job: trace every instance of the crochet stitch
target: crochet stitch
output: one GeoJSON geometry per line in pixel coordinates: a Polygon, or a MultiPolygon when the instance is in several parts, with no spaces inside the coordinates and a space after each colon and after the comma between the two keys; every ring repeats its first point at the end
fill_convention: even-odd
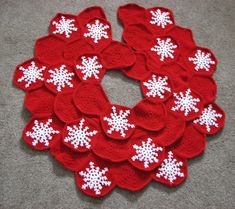
{"type": "Polygon", "coordinates": [[[89,57],[83,56],[81,57],[82,61],[82,65],[76,65],[76,68],[81,71],[84,76],[83,75],[83,80],[87,80],[87,78],[95,77],[95,79],[99,79],[99,75],[100,73],[99,69],[102,69],[103,66],[97,62],[97,56],[89,57]]]}
{"type": "Polygon", "coordinates": [[[85,33],[84,32],[84,37],[91,37],[96,44],[103,38],[108,39],[109,37],[107,33],[106,29],[109,29],[109,26],[102,23],[97,19],[94,24],[87,24],[86,26],[89,32],[85,33]]]}
{"type": "Polygon", "coordinates": [[[90,145],[91,139],[91,137],[97,134],[97,130],[89,131],[89,127],[87,126],[84,127],[84,124],[85,120],[86,119],[82,118],[79,123],[77,127],[76,125],[71,126],[67,126],[68,135],[64,138],[64,142],[70,142],[74,147],[76,150],[79,146],[84,147],[85,147],[88,149],[92,146],[90,145]]]}
{"type": "Polygon", "coordinates": [[[108,168],[105,168],[101,170],[100,167],[95,167],[94,163],[90,161],[89,166],[91,167],[87,168],[86,167],[86,171],[80,171],[79,174],[81,176],[84,178],[84,182],[86,182],[82,185],[82,189],[86,190],[88,188],[94,190],[96,195],[100,195],[103,188],[103,186],[110,186],[111,184],[110,180],[109,182],[107,176],[105,176],[105,174],[108,170],[108,168]]]}
{"type": "Polygon", "coordinates": [[[173,24],[173,23],[170,19],[169,12],[164,12],[159,9],[155,10],[157,11],[150,11],[151,15],[152,15],[150,23],[152,24],[156,24],[158,26],[162,27],[164,29],[167,24],[173,24]]]}
{"type": "Polygon", "coordinates": [[[149,91],[145,94],[149,97],[155,97],[157,96],[161,98],[162,100],[164,97],[165,90],[166,91],[171,92],[171,90],[168,86],[168,81],[167,83],[168,78],[167,76],[163,77],[159,76],[158,78],[156,75],[152,75],[152,80],[148,80],[148,82],[144,82],[143,85],[146,86],[149,91]]]}
{"type": "Polygon", "coordinates": [[[153,180],[171,187],[181,184],[188,177],[187,160],[204,153],[206,145],[206,135],[217,133],[223,127],[225,119],[225,112],[215,103],[216,91],[216,84],[212,77],[218,62],[211,50],[197,46],[193,39],[191,30],[176,25],[172,11],[162,7],[155,7],[146,9],[136,4],[131,3],[118,8],[118,16],[124,27],[123,34],[124,43],[112,40],[112,28],[102,8],[96,6],[88,8],[76,15],[58,13],[50,22],[49,35],[38,39],[35,44],[35,50],[34,57],[16,66],[13,83],[26,92],[24,104],[32,116],[22,132],[22,139],[32,148],[38,150],[50,150],[50,154],[66,168],[74,172],[77,186],[81,192],[93,197],[103,197],[117,187],[135,192],[141,189],[153,180]],[[107,70],[118,70],[125,75],[139,82],[144,98],[133,107],[121,106],[110,102],[102,86],[101,81],[107,70]]]}
{"type": "Polygon", "coordinates": [[[65,17],[63,16],[61,16],[61,20],[60,18],[59,22],[53,21],[52,24],[55,25],[56,29],[57,30],[53,31],[53,34],[57,34],[57,33],[61,34],[65,34],[66,38],[69,38],[71,33],[78,30],[79,29],[75,27],[73,23],[74,22],[76,21],[73,19],[65,19],[65,17]]]}
{"type": "Polygon", "coordinates": [[[45,123],[39,123],[38,120],[35,120],[34,122],[34,126],[32,127],[32,131],[28,131],[26,132],[26,136],[33,138],[32,145],[35,146],[39,143],[43,143],[45,146],[49,146],[49,142],[52,138],[53,133],[54,134],[58,134],[61,133],[57,130],[55,130],[49,125],[52,123],[52,119],[47,119],[49,120],[45,123]]]}
{"type": "Polygon", "coordinates": [[[26,68],[25,68],[21,66],[20,65],[19,70],[23,72],[23,76],[18,79],[17,81],[20,82],[24,82],[26,83],[25,86],[27,89],[32,83],[36,83],[37,80],[41,80],[42,81],[44,80],[43,75],[43,71],[47,68],[44,66],[40,68],[37,67],[34,61],[33,62],[32,60],[31,65],[26,68]]]}
{"type": "Polygon", "coordinates": [[[141,146],[134,144],[133,147],[136,151],[136,155],[135,155],[130,158],[134,161],[136,161],[136,160],[144,162],[144,167],[147,168],[148,168],[150,163],[154,163],[154,162],[158,163],[159,162],[158,157],[158,152],[163,151],[163,148],[161,147],[155,147],[155,144],[151,144],[152,140],[153,139],[149,138],[148,137],[147,142],[143,141],[141,146]]]}
{"type": "Polygon", "coordinates": [[[122,138],[126,136],[125,130],[129,130],[127,129],[132,128],[136,127],[132,124],[129,123],[127,118],[130,113],[130,111],[128,110],[122,111],[124,110],[120,110],[118,114],[115,106],[112,106],[112,114],[111,112],[110,117],[104,117],[103,120],[108,122],[109,130],[108,128],[107,133],[112,134],[112,132],[119,132],[122,138]]]}
{"type": "Polygon", "coordinates": [[[164,61],[164,59],[170,57],[172,60],[174,57],[174,49],[178,48],[177,47],[177,45],[174,45],[171,40],[171,38],[168,38],[165,40],[158,38],[157,39],[157,44],[152,47],[151,50],[152,51],[158,53],[156,54],[160,56],[160,61],[164,61]]]}

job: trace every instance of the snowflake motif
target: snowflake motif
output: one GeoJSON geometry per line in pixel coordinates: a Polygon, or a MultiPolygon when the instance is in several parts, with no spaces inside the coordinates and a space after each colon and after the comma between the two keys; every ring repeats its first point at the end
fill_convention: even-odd
{"type": "Polygon", "coordinates": [[[99,78],[98,74],[100,73],[99,69],[102,69],[103,66],[100,64],[99,64],[97,60],[98,58],[97,56],[89,57],[82,56],[81,58],[82,60],[82,65],[76,65],[76,68],[80,70],[81,70],[82,74],[84,74],[83,79],[86,80],[88,79],[86,78],[91,78],[93,76],[96,78],[94,79],[99,79],[99,78]]]}
{"type": "Polygon", "coordinates": [[[210,65],[214,65],[215,63],[216,62],[211,59],[211,53],[207,53],[200,51],[202,50],[197,50],[197,54],[196,52],[195,57],[190,57],[187,59],[195,65],[195,69],[196,71],[203,70],[203,69],[208,72],[210,68],[210,65]]]}
{"type": "Polygon", "coordinates": [[[185,91],[185,96],[183,92],[179,92],[179,94],[175,93],[172,95],[174,96],[176,100],[174,102],[176,106],[171,108],[172,111],[179,111],[177,110],[184,112],[184,115],[187,116],[191,111],[198,112],[199,110],[196,106],[199,101],[200,103],[200,99],[199,98],[195,98],[191,95],[191,89],[187,89],[186,93],[185,91]]]}
{"type": "Polygon", "coordinates": [[[115,106],[112,106],[113,113],[111,113],[110,118],[106,117],[103,118],[103,120],[108,122],[108,124],[110,127],[107,133],[112,134],[113,131],[118,132],[120,133],[122,137],[125,137],[127,135],[124,132],[129,128],[133,128],[136,126],[133,124],[128,123],[128,119],[127,118],[130,113],[130,110],[124,110],[126,111],[120,110],[118,114],[115,106]]]}
{"type": "Polygon", "coordinates": [[[34,61],[32,61],[30,66],[29,66],[26,68],[25,68],[21,66],[20,65],[19,70],[23,72],[23,76],[16,81],[21,82],[23,81],[26,82],[25,87],[28,88],[32,83],[36,83],[37,80],[41,80],[42,81],[44,80],[42,70],[43,72],[46,68],[47,67],[43,66],[40,68],[37,67],[34,61]]]}
{"type": "Polygon", "coordinates": [[[206,129],[209,133],[211,130],[211,126],[213,126],[218,127],[217,118],[222,118],[222,114],[217,113],[214,109],[213,110],[212,104],[209,104],[207,108],[204,108],[204,109],[200,117],[199,118],[194,120],[195,125],[196,124],[199,123],[201,125],[205,125],[206,127],[206,129]]]}
{"type": "Polygon", "coordinates": [[[95,24],[89,24],[89,23],[86,25],[89,32],[88,33],[84,33],[84,37],[91,37],[93,39],[94,43],[99,43],[97,42],[103,38],[108,39],[109,37],[106,30],[110,28],[109,25],[105,25],[102,23],[97,19],[96,21],[95,19],[95,24]]]}
{"type": "Polygon", "coordinates": [[[50,75],[51,79],[47,79],[46,82],[49,83],[53,83],[56,87],[57,85],[57,91],[59,91],[60,92],[63,87],[64,89],[66,84],[67,85],[72,88],[73,86],[73,84],[71,82],[72,78],[74,75],[74,73],[69,73],[65,65],[61,65],[59,69],[55,68],[54,70],[49,70],[50,75]]]}
{"type": "Polygon", "coordinates": [[[71,126],[73,127],[67,126],[68,134],[68,136],[64,138],[64,141],[67,142],[71,142],[71,143],[74,147],[76,150],[80,145],[80,147],[84,147],[85,146],[88,150],[91,146],[90,144],[91,140],[90,136],[91,137],[97,134],[99,132],[95,130],[88,132],[89,128],[88,126],[84,126],[85,119],[81,119],[79,123],[79,127],[78,127],[75,125],[71,126]]]}
{"type": "Polygon", "coordinates": [[[157,39],[157,45],[155,45],[155,46],[151,48],[151,51],[155,52],[161,57],[160,60],[160,61],[164,61],[164,59],[169,57],[169,58],[173,59],[174,58],[173,53],[174,55],[174,49],[178,48],[177,47],[177,45],[175,45],[171,42],[171,38],[168,38],[165,40],[158,38],[157,39]]]}
{"type": "Polygon", "coordinates": [[[155,176],[159,178],[164,177],[164,179],[169,180],[172,184],[177,178],[178,177],[184,177],[184,173],[182,173],[180,168],[183,166],[183,162],[177,162],[177,161],[174,157],[173,159],[173,154],[170,150],[170,152],[168,152],[168,158],[163,160],[163,162],[159,168],[158,167],[158,171],[155,176]]]}
{"type": "Polygon", "coordinates": [[[171,90],[168,86],[167,88],[168,83],[168,81],[167,83],[168,78],[167,76],[163,77],[159,76],[158,78],[156,75],[152,75],[152,79],[148,80],[148,82],[144,82],[143,85],[146,86],[149,91],[145,94],[149,97],[155,97],[157,96],[161,98],[162,100],[164,97],[164,95],[163,95],[166,91],[171,92],[171,90]]]}
{"type": "Polygon", "coordinates": [[[158,153],[159,151],[163,151],[163,148],[161,147],[156,147],[154,143],[152,143],[152,139],[148,137],[147,142],[143,141],[141,146],[134,144],[133,147],[136,151],[136,155],[132,156],[131,160],[132,159],[134,161],[138,160],[139,161],[144,162],[144,167],[147,168],[149,167],[149,164],[154,163],[158,163],[158,153]]]}
{"type": "Polygon", "coordinates": [[[26,136],[31,137],[33,139],[32,144],[34,146],[36,146],[39,142],[44,144],[45,146],[49,146],[49,142],[52,138],[52,135],[61,133],[57,130],[55,130],[49,125],[52,123],[52,119],[48,119],[46,123],[39,123],[39,121],[37,120],[34,121],[34,126],[32,128],[33,131],[32,132],[28,131],[26,132],[26,136]]]}
{"type": "Polygon", "coordinates": [[[86,171],[80,171],[79,174],[81,177],[85,177],[83,179],[85,183],[82,185],[82,189],[86,190],[88,188],[92,190],[94,190],[95,194],[97,195],[101,194],[101,190],[102,190],[104,186],[109,186],[111,185],[111,181],[108,180],[107,176],[105,176],[105,174],[108,170],[107,166],[103,169],[97,166],[96,168],[93,162],[90,162],[89,165],[91,167],[87,168],[86,167],[86,171]]]}
{"type": "Polygon", "coordinates": [[[173,23],[170,18],[169,14],[171,13],[167,12],[163,12],[159,9],[157,9],[156,12],[152,11],[149,12],[153,15],[152,16],[151,19],[150,24],[157,24],[155,25],[160,26],[164,29],[166,25],[170,24],[174,24],[173,23]]]}
{"type": "Polygon", "coordinates": [[[54,21],[53,20],[52,25],[55,25],[56,29],[57,30],[53,31],[53,34],[57,34],[57,33],[61,34],[65,34],[66,38],[69,38],[73,31],[77,31],[79,29],[77,28],[76,28],[73,22],[75,22],[75,20],[73,19],[65,19],[65,17],[63,16],[61,16],[61,20],[60,18],[59,22],[54,21]]]}

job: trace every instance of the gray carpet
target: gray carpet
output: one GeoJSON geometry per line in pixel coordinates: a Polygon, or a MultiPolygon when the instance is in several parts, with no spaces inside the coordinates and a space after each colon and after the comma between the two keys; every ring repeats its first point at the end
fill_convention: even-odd
{"type": "MultiPolygon", "coordinates": [[[[0,72],[0,135],[1,165],[0,172],[1,176],[0,205],[1,209],[88,209],[109,209],[113,208],[124,209],[173,209],[230,209],[235,208],[234,175],[234,168],[235,110],[235,101],[234,97],[235,87],[235,26],[234,22],[235,16],[235,0],[229,0],[140,0],[136,2],[146,7],[151,7],[155,5],[160,5],[171,8],[174,12],[175,18],[178,24],[193,29],[195,39],[198,44],[212,49],[220,62],[214,77],[218,85],[217,103],[224,108],[227,114],[226,124],[224,130],[215,136],[208,138],[207,149],[204,155],[190,161],[189,165],[189,177],[185,183],[177,188],[170,189],[156,183],[152,183],[141,191],[137,193],[133,193],[116,188],[110,195],[102,199],[93,199],[82,194],[76,188],[72,172],[64,169],[46,152],[38,152],[30,150],[21,140],[21,131],[30,115],[23,107],[24,92],[12,86],[12,76],[16,65],[33,56],[34,41],[38,38],[47,34],[49,20],[58,12],[72,13],[76,14],[83,9],[94,4],[103,6],[109,19],[112,23],[114,39],[120,40],[123,28],[117,23],[116,13],[118,6],[128,2],[124,0],[102,0],[98,1],[72,0],[0,0],[0,72]]],[[[109,72],[105,77],[103,83],[105,89],[112,102],[132,106],[138,102],[141,98],[138,84],[116,72],[109,72]]]]}

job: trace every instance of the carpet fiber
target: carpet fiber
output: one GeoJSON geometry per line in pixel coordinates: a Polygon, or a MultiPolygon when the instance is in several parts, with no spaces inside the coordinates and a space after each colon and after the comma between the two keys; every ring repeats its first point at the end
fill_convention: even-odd
{"type": "MultiPolygon", "coordinates": [[[[76,209],[109,209],[113,208],[124,209],[156,209],[230,209],[235,208],[234,160],[235,120],[235,98],[233,94],[235,90],[235,5],[234,0],[142,0],[135,1],[147,8],[159,5],[172,9],[174,13],[177,24],[193,29],[195,39],[198,45],[212,49],[219,61],[214,77],[218,85],[217,102],[227,113],[226,125],[222,132],[212,137],[208,137],[207,149],[205,154],[189,162],[189,177],[184,184],[176,188],[171,189],[154,182],[138,193],[133,193],[116,188],[110,195],[102,199],[93,199],[84,195],[76,188],[72,172],[65,169],[49,156],[49,153],[33,151],[21,140],[21,132],[30,115],[23,107],[24,92],[12,86],[12,78],[15,66],[25,60],[33,56],[34,41],[38,38],[47,34],[49,20],[58,12],[71,13],[76,14],[88,6],[99,5],[104,8],[113,28],[113,38],[121,41],[122,27],[117,21],[116,14],[118,6],[129,2],[124,0],[85,0],[0,0],[0,68],[1,72],[0,81],[0,148],[1,152],[0,157],[1,162],[0,173],[0,209],[7,209],[76,209]]],[[[141,95],[138,83],[125,77],[118,72],[108,72],[102,82],[111,102],[123,105],[133,106],[141,99],[141,95]]]]}

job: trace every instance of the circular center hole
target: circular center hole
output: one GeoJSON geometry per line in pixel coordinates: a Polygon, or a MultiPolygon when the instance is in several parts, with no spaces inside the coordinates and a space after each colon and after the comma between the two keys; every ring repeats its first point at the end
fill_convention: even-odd
{"type": "Polygon", "coordinates": [[[109,70],[111,71],[107,71],[102,81],[102,85],[109,99],[109,100],[112,104],[116,104],[131,107],[135,106],[138,102],[142,100],[143,98],[140,87],[140,82],[136,80],[131,79],[127,77],[120,72],[115,70],[109,70]]]}

